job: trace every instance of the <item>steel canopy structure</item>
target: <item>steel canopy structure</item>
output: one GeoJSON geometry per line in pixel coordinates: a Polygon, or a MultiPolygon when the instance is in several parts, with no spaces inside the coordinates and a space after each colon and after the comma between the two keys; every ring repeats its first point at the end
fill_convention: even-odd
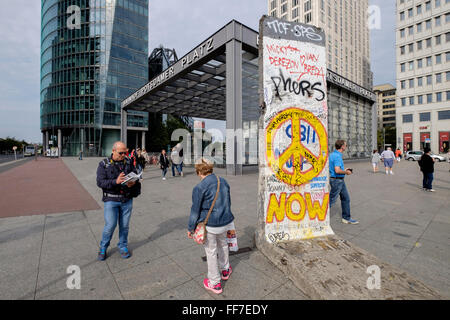
{"type": "MultiPolygon", "coordinates": [[[[238,22],[233,20],[218,31],[194,49],[122,102],[121,107],[122,122],[121,137],[126,144],[126,125],[127,111],[132,110],[152,112],[159,112],[176,115],[221,120],[225,120],[227,130],[231,129],[235,132],[243,128],[243,120],[257,121],[259,117],[258,98],[258,67],[257,63],[258,51],[258,32],[238,22]],[[243,102],[245,106],[243,111],[243,102]]],[[[227,170],[227,174],[237,175],[242,173],[242,164],[237,154],[242,154],[243,150],[242,142],[234,137],[227,137],[226,157],[235,161],[227,161],[227,170]]]]}

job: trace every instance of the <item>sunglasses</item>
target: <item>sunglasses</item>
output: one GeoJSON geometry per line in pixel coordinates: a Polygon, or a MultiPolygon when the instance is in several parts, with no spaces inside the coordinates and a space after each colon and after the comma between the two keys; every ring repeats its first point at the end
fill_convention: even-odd
{"type": "Polygon", "coordinates": [[[126,155],[126,152],[118,152],[119,155],[126,155]]]}

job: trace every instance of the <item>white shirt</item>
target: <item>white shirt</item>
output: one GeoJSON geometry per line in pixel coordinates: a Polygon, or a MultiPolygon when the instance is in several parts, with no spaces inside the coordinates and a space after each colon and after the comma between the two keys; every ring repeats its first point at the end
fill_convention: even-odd
{"type": "Polygon", "coordinates": [[[212,227],[206,226],[206,230],[212,234],[221,234],[229,230],[235,230],[234,221],[229,224],[221,227],[212,227]]]}
{"type": "Polygon", "coordinates": [[[384,159],[392,159],[390,158],[394,159],[395,157],[394,153],[390,150],[386,150],[382,152],[381,157],[384,159]]]}

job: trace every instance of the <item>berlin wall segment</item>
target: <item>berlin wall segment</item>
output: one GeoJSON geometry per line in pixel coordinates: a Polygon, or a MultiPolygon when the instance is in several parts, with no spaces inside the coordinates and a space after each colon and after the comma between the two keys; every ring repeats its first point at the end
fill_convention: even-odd
{"type": "Polygon", "coordinates": [[[326,94],[326,64],[325,35],[323,31],[312,26],[284,21],[271,17],[265,17],[260,28],[260,67],[262,100],[265,107],[260,121],[264,134],[260,168],[260,194],[262,198],[264,214],[264,234],[267,242],[276,243],[280,241],[308,239],[334,234],[330,226],[329,212],[328,153],[327,123],[328,113],[326,94]]]}

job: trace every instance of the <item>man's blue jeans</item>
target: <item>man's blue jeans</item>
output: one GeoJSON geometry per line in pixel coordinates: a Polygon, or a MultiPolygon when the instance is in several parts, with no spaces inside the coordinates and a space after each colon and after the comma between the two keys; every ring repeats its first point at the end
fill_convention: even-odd
{"type": "Polygon", "coordinates": [[[172,164],[172,173],[174,177],[175,175],[175,167],[177,171],[180,174],[182,171],[182,164],[172,164]]]}
{"type": "Polygon", "coordinates": [[[330,190],[330,208],[337,200],[337,199],[339,195],[341,200],[342,214],[342,218],[348,220],[351,218],[350,209],[350,197],[344,181],[343,179],[331,179],[330,177],[331,192],[330,190]]]}
{"type": "Polygon", "coordinates": [[[432,189],[432,183],[434,176],[433,178],[433,173],[423,173],[423,188],[430,190],[432,189]]]}
{"type": "Polygon", "coordinates": [[[125,203],[112,201],[108,201],[104,203],[104,213],[105,225],[102,236],[102,239],[100,243],[100,248],[105,249],[110,245],[110,242],[117,224],[119,222],[119,241],[118,246],[119,250],[128,249],[128,238],[129,224],[132,211],[133,200],[131,199],[125,203]]]}

